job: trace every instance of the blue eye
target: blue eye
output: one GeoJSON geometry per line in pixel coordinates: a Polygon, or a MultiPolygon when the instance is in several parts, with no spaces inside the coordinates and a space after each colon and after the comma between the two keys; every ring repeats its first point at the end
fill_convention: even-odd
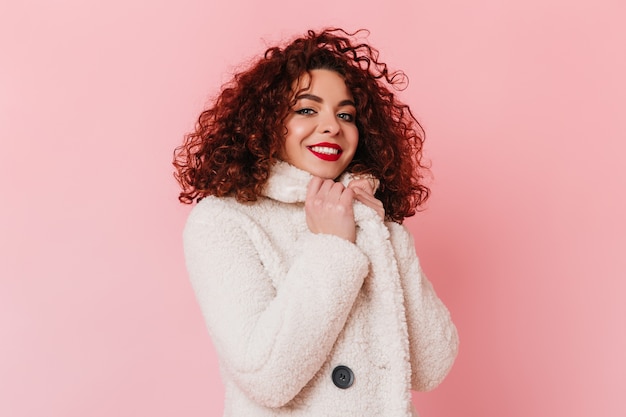
{"type": "Polygon", "coordinates": [[[313,109],[309,108],[301,108],[303,109],[296,110],[295,113],[303,115],[310,115],[315,113],[315,111],[313,109]]]}
{"type": "Polygon", "coordinates": [[[337,115],[339,118],[347,122],[354,122],[355,120],[355,116],[349,113],[341,113],[337,115]]]}

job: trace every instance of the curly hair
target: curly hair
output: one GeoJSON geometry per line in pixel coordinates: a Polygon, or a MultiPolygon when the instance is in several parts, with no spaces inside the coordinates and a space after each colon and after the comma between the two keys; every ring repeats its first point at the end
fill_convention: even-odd
{"type": "Polygon", "coordinates": [[[422,162],[423,130],[407,105],[399,101],[389,87],[400,89],[408,83],[406,75],[400,71],[391,72],[385,63],[379,61],[379,51],[365,43],[353,39],[360,31],[349,33],[341,29],[326,29],[318,33],[311,30],[303,37],[297,38],[283,48],[277,46],[267,49],[264,55],[248,69],[235,75],[229,83],[225,84],[211,106],[200,114],[193,132],[186,135],[183,144],[174,151],[175,177],[183,189],[178,198],[181,202],[189,204],[210,195],[221,197],[233,196],[240,202],[254,202],[262,193],[269,176],[271,166],[278,160],[286,132],[284,122],[295,101],[293,88],[310,70],[323,69],[335,71],[342,76],[355,101],[359,139],[357,150],[346,171],[358,175],[371,175],[381,182],[375,196],[383,203],[387,219],[401,223],[404,218],[414,215],[418,207],[426,201],[431,191],[423,182],[428,167],[422,162]]]}

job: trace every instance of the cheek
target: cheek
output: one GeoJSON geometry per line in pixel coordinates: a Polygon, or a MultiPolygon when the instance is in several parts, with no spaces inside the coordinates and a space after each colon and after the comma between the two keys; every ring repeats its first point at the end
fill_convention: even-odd
{"type": "Polygon", "coordinates": [[[355,126],[350,130],[349,135],[349,140],[353,143],[355,147],[358,145],[359,139],[359,135],[358,128],[355,126]]]}
{"type": "Polygon", "coordinates": [[[310,129],[306,123],[300,122],[291,122],[286,125],[287,129],[286,137],[294,141],[300,140],[308,135],[310,129]]]}
{"type": "Polygon", "coordinates": [[[300,146],[301,140],[301,135],[297,126],[292,125],[294,124],[290,124],[286,126],[287,130],[285,135],[283,138],[283,142],[280,150],[279,155],[282,159],[287,161],[291,159],[290,156],[293,156],[297,150],[300,146]]]}
{"type": "Polygon", "coordinates": [[[283,152],[288,152],[290,148],[291,149],[297,146],[299,141],[296,132],[293,131],[291,128],[285,136],[284,135],[282,147],[283,152]]]}

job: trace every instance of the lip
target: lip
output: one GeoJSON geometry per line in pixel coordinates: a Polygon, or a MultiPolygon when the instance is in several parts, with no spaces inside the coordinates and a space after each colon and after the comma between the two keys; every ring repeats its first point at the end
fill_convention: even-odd
{"type": "Polygon", "coordinates": [[[339,160],[343,151],[339,145],[332,143],[325,142],[321,142],[313,145],[307,146],[307,148],[314,156],[325,161],[329,161],[333,162],[339,160]],[[321,147],[333,149],[339,151],[335,154],[320,153],[312,149],[316,147],[321,147]]]}

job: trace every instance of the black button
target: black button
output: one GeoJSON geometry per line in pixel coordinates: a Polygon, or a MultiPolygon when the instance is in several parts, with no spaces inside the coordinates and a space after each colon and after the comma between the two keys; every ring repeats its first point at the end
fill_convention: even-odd
{"type": "Polygon", "coordinates": [[[332,378],[333,382],[338,388],[345,389],[349,388],[353,384],[354,380],[354,375],[351,369],[346,366],[340,365],[335,368],[332,373],[332,378]]]}

